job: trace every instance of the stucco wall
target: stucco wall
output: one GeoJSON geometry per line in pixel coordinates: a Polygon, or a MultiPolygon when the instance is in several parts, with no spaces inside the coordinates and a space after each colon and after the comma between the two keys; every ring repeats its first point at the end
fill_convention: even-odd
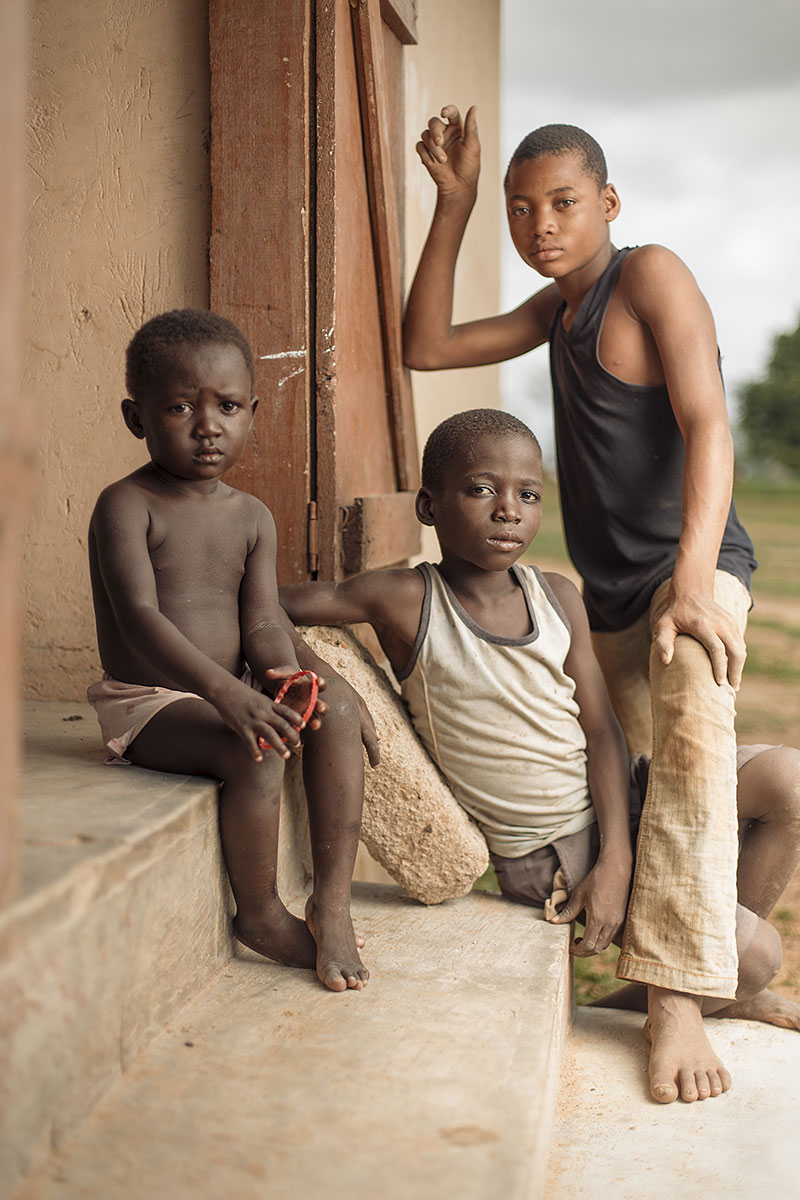
{"type": "MultiPolygon", "coordinates": [[[[435,188],[413,148],[431,116],[437,115],[445,103],[455,103],[463,113],[476,103],[482,150],[480,191],[461,248],[456,274],[454,318],[457,322],[499,312],[500,296],[501,189],[500,184],[500,0],[419,0],[419,45],[406,48],[406,288],[410,283],[429,227],[435,200],[435,188]]],[[[497,407],[500,403],[500,377],[497,365],[456,371],[412,374],[420,452],[429,432],[447,415],[473,407],[497,407]]],[[[438,557],[437,543],[432,530],[423,530],[423,557],[438,557]]]]}
{"type": "MultiPolygon", "coordinates": [[[[125,431],[118,409],[124,393],[124,348],[145,317],[171,307],[208,304],[209,175],[207,149],[209,110],[207,0],[84,0],[81,4],[52,0],[31,0],[27,267],[29,344],[24,394],[38,406],[40,477],[34,511],[26,530],[22,568],[25,612],[24,687],[28,696],[78,699],[99,670],[88,580],[86,533],[92,506],[102,487],[144,462],[143,446],[125,431]]],[[[499,0],[419,0],[420,46],[406,48],[407,275],[414,269],[432,211],[433,188],[414,152],[413,145],[427,118],[447,101],[480,104],[485,180],[498,179],[499,0]]],[[[468,232],[458,276],[456,317],[480,315],[499,301],[499,187],[484,186],[468,232]]],[[[460,408],[500,402],[497,369],[414,376],[420,443],[439,418],[460,408]]]]}
{"type": "Polygon", "coordinates": [[[23,564],[25,610],[24,683],[28,695],[58,698],[80,697],[98,669],[86,560],[86,532],[92,506],[102,487],[144,462],[142,445],[125,431],[118,408],[124,393],[124,348],[143,318],[170,307],[208,304],[209,179],[208,168],[209,91],[206,0],[81,0],[33,0],[30,7],[29,206],[27,253],[30,349],[23,387],[38,406],[41,474],[33,516],[27,527],[23,564]]]}

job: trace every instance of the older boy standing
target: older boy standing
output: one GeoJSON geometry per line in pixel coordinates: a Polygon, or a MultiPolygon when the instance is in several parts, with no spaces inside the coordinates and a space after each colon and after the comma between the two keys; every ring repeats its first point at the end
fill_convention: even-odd
{"type": "Polygon", "coordinates": [[[712,315],[690,272],[672,252],[654,245],[619,252],[610,242],[610,225],[621,209],[600,146],[573,126],[547,126],[527,136],[513,156],[504,184],[511,237],[523,260],[552,283],[510,313],[452,326],[453,279],[458,250],[476,194],[480,152],[474,108],[462,119],[451,105],[429,123],[417,150],[438,188],[436,213],[408,301],[405,325],[406,362],[415,369],[458,367],[508,360],[550,340],[561,497],[569,551],[581,575],[597,654],[631,751],[649,749],[648,699],[652,702],[652,769],[640,832],[635,877],[618,975],[648,985],[652,1094],[665,1103],[684,1093],[683,1079],[703,1074],[716,1059],[702,1028],[701,997],[733,998],[737,984],[735,922],[737,849],[734,699],[742,674],[753,548],[731,505],[733,458],[712,315]]]}

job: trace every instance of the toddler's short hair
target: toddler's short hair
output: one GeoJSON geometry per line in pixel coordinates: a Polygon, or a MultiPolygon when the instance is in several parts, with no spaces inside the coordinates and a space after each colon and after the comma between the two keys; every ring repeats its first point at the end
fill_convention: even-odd
{"type": "Polygon", "coordinates": [[[511,414],[498,409],[483,408],[463,411],[448,418],[434,429],[427,440],[422,457],[421,485],[432,492],[440,492],[445,481],[447,471],[454,459],[462,456],[466,447],[487,435],[500,436],[522,436],[532,442],[541,456],[541,448],[537,438],[526,424],[511,414]]]}
{"type": "Polygon", "coordinates": [[[230,321],[212,312],[187,308],[167,312],[150,319],[135,333],[126,350],[126,388],[131,398],[137,400],[157,385],[175,350],[184,344],[196,346],[212,343],[231,344],[240,350],[250,377],[251,389],[254,383],[255,371],[252,351],[242,332],[230,321]]]}
{"type": "Polygon", "coordinates": [[[512,168],[522,162],[533,160],[541,156],[566,154],[572,151],[577,151],[582,154],[586,173],[596,180],[598,188],[603,188],[608,181],[608,170],[603,150],[593,137],[578,127],[566,124],[549,124],[541,127],[527,134],[513,153],[504,180],[504,187],[507,188],[509,175],[512,168]]]}

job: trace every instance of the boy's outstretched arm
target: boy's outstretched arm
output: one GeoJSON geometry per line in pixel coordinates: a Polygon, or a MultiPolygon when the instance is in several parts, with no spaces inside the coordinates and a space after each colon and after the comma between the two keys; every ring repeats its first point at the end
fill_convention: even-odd
{"type": "Polygon", "coordinates": [[[565,670],[576,683],[575,698],[580,708],[580,722],[586,736],[589,787],[599,827],[600,849],[597,864],[575,888],[552,923],[568,923],[585,910],[585,932],[583,938],[572,943],[571,952],[579,956],[589,956],[605,949],[620,930],[625,920],[633,862],[629,818],[629,782],[628,757],[623,735],[614,715],[599,666],[593,652],[587,618],[581,597],[573,585],[561,575],[547,574],[547,578],[570,622],[572,633],[571,647],[565,662],[565,670]]]}
{"type": "Polygon", "coordinates": [[[458,108],[449,104],[441,110],[441,118],[432,117],[416,148],[421,160],[437,186],[437,202],[433,220],[408,297],[404,321],[404,355],[409,368],[424,370],[479,365],[511,359],[547,341],[551,319],[560,299],[554,284],[544,289],[512,312],[453,326],[452,319],[455,268],[460,246],[475,201],[480,167],[480,149],[475,106],[468,110],[463,123],[458,108]]]}
{"type": "Polygon", "coordinates": [[[631,255],[624,274],[624,286],[635,316],[650,328],[659,353],[673,411],[685,443],[682,527],[667,609],[654,629],[654,640],[665,665],[672,661],[676,635],[689,634],[706,647],[718,685],[727,679],[736,690],[739,686],[746,653],[744,642],[731,616],[713,600],[715,569],[731,500],[733,477],[733,448],[719,367],[716,334],[710,309],[689,270],[677,256],[660,246],[646,246],[631,255]]]}
{"type": "Polygon", "coordinates": [[[367,572],[342,582],[313,582],[288,585],[279,589],[281,603],[293,622],[303,625],[337,625],[359,623],[371,624],[394,670],[402,670],[409,660],[418,629],[424,592],[423,578],[417,570],[400,568],[367,572]]]}

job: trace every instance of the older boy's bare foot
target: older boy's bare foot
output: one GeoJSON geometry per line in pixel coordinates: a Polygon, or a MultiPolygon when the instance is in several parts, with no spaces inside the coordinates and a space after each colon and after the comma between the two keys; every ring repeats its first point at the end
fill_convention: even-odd
{"type": "Polygon", "coordinates": [[[671,1103],[679,1097],[688,1102],[720,1095],[731,1087],[731,1077],[711,1048],[705,1033],[700,1006],[700,998],[651,986],[648,990],[648,1018],[643,1029],[651,1046],[649,1071],[651,1096],[659,1103],[671,1103]]]}
{"type": "Polygon", "coordinates": [[[361,962],[350,916],[348,903],[319,903],[313,893],[306,903],[306,921],[317,947],[316,968],[318,977],[325,986],[334,991],[361,990],[369,980],[369,972],[361,962]]]}
{"type": "Polygon", "coordinates": [[[232,922],[233,934],[243,945],[261,955],[289,966],[312,969],[316,966],[317,948],[306,922],[290,913],[281,905],[276,905],[263,917],[250,916],[243,918],[237,913],[232,922]]]}
{"type": "Polygon", "coordinates": [[[800,1004],[768,989],[763,990],[750,998],[732,1002],[729,1006],[713,1012],[715,1017],[730,1019],[743,1019],[760,1021],[781,1027],[800,1031],[800,1004]]]}

